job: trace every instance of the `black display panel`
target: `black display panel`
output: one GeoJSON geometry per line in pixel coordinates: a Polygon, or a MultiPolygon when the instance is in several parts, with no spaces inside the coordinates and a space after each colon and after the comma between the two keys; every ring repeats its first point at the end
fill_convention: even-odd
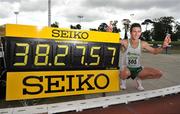
{"type": "Polygon", "coordinates": [[[119,58],[120,44],[116,43],[104,43],[96,42],[64,41],[59,41],[47,39],[29,38],[4,38],[3,42],[4,44],[7,69],[9,71],[29,71],[38,70],[42,71],[49,70],[47,71],[74,70],[78,70],[99,69],[118,69],[119,58]]]}

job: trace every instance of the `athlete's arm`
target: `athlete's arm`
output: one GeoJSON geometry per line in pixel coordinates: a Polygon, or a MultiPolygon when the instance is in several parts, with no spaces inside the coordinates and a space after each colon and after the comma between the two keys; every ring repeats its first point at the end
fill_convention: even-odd
{"type": "Polygon", "coordinates": [[[169,44],[170,42],[171,44],[171,39],[169,35],[165,37],[162,47],[154,48],[150,46],[147,42],[143,41],[142,42],[142,48],[146,49],[148,51],[153,54],[158,54],[162,52],[164,48],[166,48],[169,44]]]}
{"type": "Polygon", "coordinates": [[[163,48],[160,47],[156,48],[151,47],[150,44],[144,41],[142,41],[142,48],[153,54],[158,54],[162,52],[163,48]]]}

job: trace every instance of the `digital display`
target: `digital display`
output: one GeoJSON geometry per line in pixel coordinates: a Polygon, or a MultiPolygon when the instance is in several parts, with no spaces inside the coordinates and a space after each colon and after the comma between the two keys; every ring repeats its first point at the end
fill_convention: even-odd
{"type": "Polygon", "coordinates": [[[25,99],[44,98],[62,96],[82,94],[98,93],[114,91],[119,91],[119,67],[120,39],[119,41],[120,35],[117,33],[103,32],[99,32],[83,30],[78,30],[59,28],[55,28],[47,27],[39,28],[36,26],[24,25],[10,24],[6,24],[2,35],[0,32],[1,37],[1,41],[3,45],[3,50],[4,54],[3,56],[4,62],[2,66],[4,71],[2,77],[6,82],[6,93],[1,92],[0,97],[5,95],[5,99],[9,101],[12,100],[20,100],[25,99]],[[14,89],[15,86],[18,89],[14,89]]]}
{"type": "Polygon", "coordinates": [[[7,69],[10,71],[21,71],[44,70],[74,70],[81,69],[79,70],[96,69],[113,69],[111,68],[117,69],[118,67],[119,49],[119,44],[107,43],[82,42],[78,41],[79,42],[69,41],[60,41],[44,39],[19,38],[5,38],[6,45],[5,49],[6,49],[5,53],[7,60],[9,60],[7,64],[7,69]]]}

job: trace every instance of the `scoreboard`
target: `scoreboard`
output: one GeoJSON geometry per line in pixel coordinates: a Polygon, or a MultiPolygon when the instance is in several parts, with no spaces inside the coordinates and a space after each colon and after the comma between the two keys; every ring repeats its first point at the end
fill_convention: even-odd
{"type": "Polygon", "coordinates": [[[41,27],[26,25],[7,24],[4,28],[3,33],[1,29],[1,41],[3,45],[4,53],[6,76],[6,100],[17,100],[26,99],[41,98],[62,96],[95,93],[115,91],[119,91],[119,71],[118,73],[119,65],[119,59],[120,45],[119,41],[120,37],[118,33],[102,32],[79,30],[67,29],[61,28],[41,27]]]}

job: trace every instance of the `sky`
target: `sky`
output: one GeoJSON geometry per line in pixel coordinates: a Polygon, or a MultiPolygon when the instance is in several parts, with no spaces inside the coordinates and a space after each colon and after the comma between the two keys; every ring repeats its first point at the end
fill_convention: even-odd
{"type": "MultiPolygon", "coordinates": [[[[69,28],[70,25],[75,25],[79,23],[81,24],[83,29],[96,28],[102,23],[104,22],[108,24],[110,20],[118,20],[118,28],[123,29],[122,20],[125,19],[130,19],[132,23],[136,22],[141,23],[146,19],[151,19],[158,18],[164,16],[173,16],[176,20],[180,20],[180,15],[179,11],[180,5],[180,0],[51,0],[51,21],[52,23],[56,21],[59,22],[59,26],[63,28],[69,28]],[[78,18],[78,16],[83,16],[83,18],[78,18]]],[[[48,0],[0,0],[0,25],[11,23],[16,23],[16,16],[14,12],[18,11],[19,13],[17,16],[17,23],[20,24],[32,25],[41,26],[48,26],[48,0]]]]}

